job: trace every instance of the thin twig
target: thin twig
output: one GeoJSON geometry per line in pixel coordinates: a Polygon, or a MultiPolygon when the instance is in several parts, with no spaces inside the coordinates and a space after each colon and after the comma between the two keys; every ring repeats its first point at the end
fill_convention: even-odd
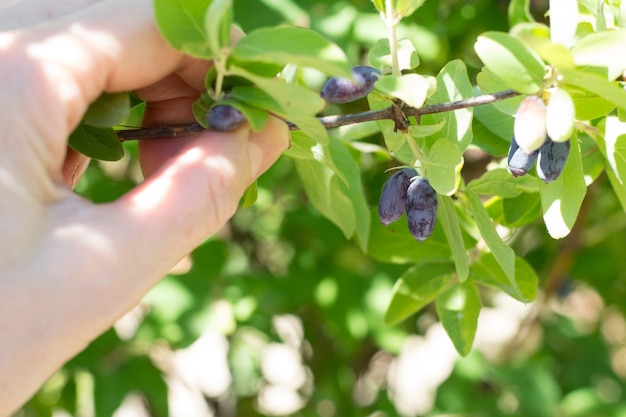
{"type": "MultiPolygon", "coordinates": [[[[429,105],[421,108],[403,108],[404,116],[417,116],[451,111],[488,104],[515,96],[519,94],[512,90],[506,90],[498,92],[479,96],[453,102],[429,105]]],[[[199,123],[187,123],[183,124],[123,130],[116,131],[118,136],[122,141],[190,136],[206,130],[199,123]]],[[[383,120],[394,120],[393,107],[380,110],[372,110],[353,114],[324,116],[318,119],[326,129],[370,121],[383,120]]],[[[297,126],[288,122],[290,130],[300,130],[297,126]]]]}

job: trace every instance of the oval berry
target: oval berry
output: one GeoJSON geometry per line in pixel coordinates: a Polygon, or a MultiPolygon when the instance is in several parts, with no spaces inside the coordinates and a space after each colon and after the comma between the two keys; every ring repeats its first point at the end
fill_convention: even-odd
{"type": "Polygon", "coordinates": [[[538,150],[537,174],[540,179],[546,183],[554,182],[561,174],[567,161],[570,149],[570,141],[562,142],[556,142],[549,140],[538,150]]]}
{"type": "Polygon", "coordinates": [[[337,104],[351,102],[364,97],[372,91],[375,83],[381,73],[379,70],[368,66],[356,66],[352,68],[352,79],[337,77],[332,77],[323,85],[320,96],[329,102],[337,104]]]}
{"type": "Polygon", "coordinates": [[[538,154],[538,150],[529,153],[520,148],[515,139],[513,138],[510,145],[508,153],[508,169],[511,174],[516,177],[526,175],[534,165],[537,159],[538,154]]]}
{"type": "Polygon", "coordinates": [[[382,191],[378,207],[378,213],[381,223],[386,226],[393,222],[397,221],[405,212],[406,208],[407,190],[410,183],[410,179],[417,175],[416,170],[405,168],[393,174],[385,184],[382,191]]]}
{"type": "Polygon", "coordinates": [[[545,141],[547,135],[546,128],[546,107],[543,101],[538,96],[527,96],[522,102],[516,111],[514,123],[514,136],[519,147],[528,152],[534,151],[540,148],[545,141]]]}
{"type": "Polygon", "coordinates": [[[229,105],[217,105],[211,109],[208,115],[208,123],[210,128],[217,131],[226,132],[234,130],[243,124],[246,120],[242,113],[237,109],[229,105]]]}
{"type": "Polygon", "coordinates": [[[575,108],[573,100],[565,90],[560,88],[555,88],[551,90],[550,102],[548,102],[546,116],[546,124],[547,134],[554,142],[564,142],[570,139],[573,130],[575,115],[575,108]]]}
{"type": "Polygon", "coordinates": [[[423,241],[431,235],[435,227],[438,204],[436,192],[425,178],[418,177],[412,181],[407,190],[407,195],[406,210],[409,230],[413,237],[419,241],[423,241]]]}

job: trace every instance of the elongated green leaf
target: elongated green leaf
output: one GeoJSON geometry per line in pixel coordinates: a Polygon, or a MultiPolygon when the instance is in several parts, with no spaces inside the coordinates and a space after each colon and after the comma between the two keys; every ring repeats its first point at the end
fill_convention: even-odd
{"type": "Polygon", "coordinates": [[[288,27],[263,28],[251,32],[236,45],[232,52],[232,57],[239,62],[260,62],[285,65],[290,64],[306,67],[315,68],[330,75],[351,78],[351,73],[347,58],[342,49],[315,31],[300,27],[288,27]]]}
{"type": "Polygon", "coordinates": [[[483,255],[470,267],[470,277],[474,282],[482,284],[502,290],[512,297],[522,302],[526,303],[534,300],[537,295],[538,279],[537,275],[533,269],[523,258],[515,257],[515,282],[511,282],[503,272],[493,255],[488,253],[483,255]]]}
{"type": "Polygon", "coordinates": [[[540,182],[540,191],[542,206],[544,213],[544,222],[551,237],[555,239],[559,239],[568,235],[574,224],[586,193],[586,187],[582,163],[582,158],[578,141],[575,136],[571,140],[570,151],[567,162],[560,176],[554,182],[547,184],[540,182]]]}
{"type": "Polygon", "coordinates": [[[391,301],[385,316],[385,320],[387,324],[396,324],[417,312],[434,300],[438,295],[442,293],[453,280],[454,276],[454,266],[450,263],[425,263],[415,265],[404,273],[396,283],[393,289],[391,301]]]}
{"type": "Polygon", "coordinates": [[[514,177],[505,169],[499,168],[488,171],[478,178],[470,182],[466,187],[478,194],[489,195],[497,195],[504,198],[513,198],[525,193],[538,193],[539,187],[535,178],[530,176],[514,177]]]}
{"type": "Polygon", "coordinates": [[[425,77],[418,74],[406,74],[401,76],[385,75],[380,77],[376,83],[376,89],[387,96],[398,98],[408,105],[415,108],[420,108],[429,96],[436,89],[436,80],[432,77],[425,77]]]}
{"type": "MultiPolygon", "coordinates": [[[[392,58],[388,39],[379,39],[376,43],[370,50],[368,57],[371,64],[375,67],[387,72],[385,69],[390,70],[392,67],[392,58]]],[[[399,70],[409,70],[415,68],[419,65],[420,61],[415,47],[409,39],[401,39],[397,45],[399,70]]]]}
{"type": "Polygon", "coordinates": [[[522,94],[535,94],[540,90],[545,72],[542,60],[523,43],[520,39],[502,32],[487,32],[479,36],[474,48],[485,66],[490,70],[509,87],[522,94]]]}
{"type": "Polygon", "coordinates": [[[219,105],[229,105],[237,109],[243,114],[253,131],[261,131],[269,117],[267,110],[255,106],[234,98],[228,98],[223,100],[220,100],[219,105]]]}
{"type": "Polygon", "coordinates": [[[106,128],[118,125],[127,118],[130,113],[130,98],[128,93],[103,93],[97,100],[90,105],[83,118],[83,123],[96,127],[101,127],[106,128]]]}
{"type": "MultiPolygon", "coordinates": [[[[459,60],[453,60],[447,64],[436,77],[437,83],[437,91],[428,99],[427,104],[434,104],[452,102],[469,98],[473,96],[473,88],[468,76],[465,64],[459,60]]],[[[437,124],[445,121],[444,129],[434,135],[435,138],[444,137],[458,144],[458,148],[463,152],[471,142],[473,137],[471,128],[473,113],[473,108],[466,108],[453,111],[424,116],[423,123],[430,124],[437,124]]]]}
{"type": "Polygon", "coordinates": [[[204,26],[204,18],[211,1],[183,0],[154,0],[154,9],[157,24],[162,34],[169,43],[175,48],[191,55],[203,58],[212,58],[212,53],[208,43],[208,38],[204,26]]]}
{"type": "Polygon", "coordinates": [[[461,356],[465,356],[470,352],[476,332],[481,305],[480,298],[476,287],[473,282],[469,281],[468,282],[455,284],[437,297],[436,304],[437,312],[443,326],[454,345],[457,351],[461,356]]]}
{"type": "Polygon", "coordinates": [[[540,57],[546,62],[559,69],[566,68],[574,68],[574,63],[570,49],[560,43],[553,43],[551,40],[551,30],[546,25],[539,23],[522,23],[511,29],[511,34],[519,38],[535,52],[540,57]]]}
{"type": "Polygon", "coordinates": [[[469,273],[469,261],[462,234],[458,217],[453,200],[450,197],[438,194],[438,214],[439,222],[442,226],[454,260],[456,272],[460,282],[464,282],[467,278],[469,273]]]}
{"type": "Polygon", "coordinates": [[[336,165],[327,146],[322,144],[307,136],[302,131],[293,131],[291,134],[291,146],[284,154],[293,158],[307,160],[314,160],[320,163],[332,171],[336,175],[347,185],[348,181],[341,170],[336,165]]]}
{"type": "Polygon", "coordinates": [[[451,195],[455,193],[460,183],[460,173],[463,166],[463,154],[454,141],[442,138],[436,141],[431,148],[426,165],[428,179],[432,187],[440,194],[447,195],[451,195]]]}
{"type": "Polygon", "coordinates": [[[256,202],[258,195],[258,191],[257,182],[255,181],[247,188],[242,197],[240,203],[240,208],[246,208],[252,206],[256,202]]]}
{"type": "Polygon", "coordinates": [[[418,9],[422,6],[425,0],[395,0],[394,8],[396,12],[399,16],[403,18],[407,17],[411,15],[418,9]]]}
{"type": "Polygon", "coordinates": [[[369,209],[363,193],[359,167],[345,146],[338,141],[330,141],[328,148],[322,148],[327,154],[324,159],[331,159],[334,165],[340,172],[345,182],[328,166],[313,159],[295,159],[296,168],[311,204],[325,216],[339,227],[347,239],[354,237],[364,252],[367,248],[370,224],[369,209]]]}
{"type": "Polygon", "coordinates": [[[530,12],[530,0],[511,0],[508,7],[508,14],[509,26],[512,27],[520,23],[529,22],[533,22],[534,18],[530,12]]]}
{"type": "Polygon", "coordinates": [[[491,251],[493,255],[511,284],[516,287],[515,280],[515,256],[514,252],[502,239],[498,234],[482,203],[476,194],[471,189],[466,189],[465,194],[469,202],[476,222],[482,236],[487,246],[491,251]]]}
{"type": "Polygon", "coordinates": [[[308,88],[295,84],[289,84],[279,79],[259,76],[239,67],[231,66],[229,70],[233,75],[238,75],[251,81],[256,87],[260,89],[274,101],[270,104],[267,100],[259,104],[263,106],[270,106],[273,113],[295,124],[308,136],[322,143],[328,143],[328,135],[326,130],[319,120],[315,116],[325,105],[324,100],[308,88]],[[294,97],[298,98],[296,101],[294,97]]]}
{"type": "Polygon", "coordinates": [[[115,132],[112,128],[102,128],[81,124],[74,130],[70,136],[68,144],[71,148],[91,158],[109,161],[113,161],[121,159],[124,154],[124,150],[123,146],[115,132]]]}
{"type": "Polygon", "coordinates": [[[520,227],[532,223],[542,216],[541,201],[539,194],[533,193],[532,194],[524,193],[524,194],[514,198],[507,198],[502,200],[502,209],[504,218],[502,220],[502,224],[508,227],[520,227]]]}
{"type": "Polygon", "coordinates": [[[579,66],[605,67],[608,70],[607,77],[610,81],[614,79],[626,68],[626,54],[616,53],[614,52],[626,50],[626,30],[610,30],[591,34],[586,36],[572,48],[573,61],[579,66]]]}
{"type": "Polygon", "coordinates": [[[214,56],[219,56],[222,48],[230,46],[230,37],[232,21],[232,0],[212,0],[205,14],[204,25],[205,33],[207,34],[208,42],[211,51],[214,56]]]}
{"type": "Polygon", "coordinates": [[[606,171],[612,186],[624,210],[626,211],[626,123],[622,122],[615,116],[611,116],[606,118],[605,133],[604,138],[597,137],[598,146],[605,159],[606,171]]]}
{"type": "Polygon", "coordinates": [[[581,71],[571,70],[563,70],[562,73],[564,83],[572,85],[593,93],[598,96],[610,101],[622,109],[626,110],[626,92],[624,89],[600,76],[581,71]]]}

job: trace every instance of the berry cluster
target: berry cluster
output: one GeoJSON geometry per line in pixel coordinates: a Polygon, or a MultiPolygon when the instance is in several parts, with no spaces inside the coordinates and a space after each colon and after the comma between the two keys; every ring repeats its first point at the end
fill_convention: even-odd
{"type": "Polygon", "coordinates": [[[413,169],[405,168],[393,174],[385,184],[382,191],[378,208],[379,218],[382,224],[386,226],[399,219],[406,213],[410,233],[419,241],[423,241],[431,235],[435,226],[438,205],[437,194],[426,178],[417,176],[417,172],[413,169]]]}
{"type": "Polygon", "coordinates": [[[567,161],[571,145],[569,140],[573,130],[575,109],[572,99],[566,91],[559,88],[554,88],[549,91],[551,95],[547,107],[541,98],[534,96],[527,96],[522,102],[515,113],[514,134],[508,153],[508,169],[515,177],[525,175],[537,162],[537,176],[546,183],[554,182],[560,175],[567,161]]]}

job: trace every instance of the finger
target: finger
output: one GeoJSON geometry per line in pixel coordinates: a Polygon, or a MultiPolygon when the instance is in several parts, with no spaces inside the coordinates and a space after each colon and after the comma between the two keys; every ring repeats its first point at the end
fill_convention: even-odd
{"type": "Polygon", "coordinates": [[[144,250],[154,253],[168,254],[171,258],[166,262],[162,258],[160,263],[163,273],[210,235],[223,226],[234,213],[246,187],[273,164],[288,144],[288,128],[282,121],[271,119],[262,131],[250,133],[247,125],[231,133],[207,132],[192,139],[170,140],[172,147],[182,146],[176,157],[171,158],[146,181],[114,204],[115,218],[124,220],[118,221],[114,228],[120,233],[138,237],[140,242],[128,243],[138,245],[144,250]]]}
{"type": "MultiPolygon", "coordinates": [[[[66,18],[25,33],[18,32],[12,46],[24,51],[30,65],[35,67],[32,71],[37,80],[29,80],[29,84],[35,84],[39,90],[35,96],[47,98],[48,107],[43,109],[49,118],[53,117],[66,122],[65,130],[56,134],[63,139],[78,123],[88,105],[98,97],[102,91],[125,91],[145,87],[158,81],[181,66],[184,60],[183,56],[168,45],[159,33],[154,22],[151,0],[138,0],[131,2],[112,0],[96,4],[66,18]]],[[[24,88],[32,88],[20,78],[16,81],[24,88]]]]}

